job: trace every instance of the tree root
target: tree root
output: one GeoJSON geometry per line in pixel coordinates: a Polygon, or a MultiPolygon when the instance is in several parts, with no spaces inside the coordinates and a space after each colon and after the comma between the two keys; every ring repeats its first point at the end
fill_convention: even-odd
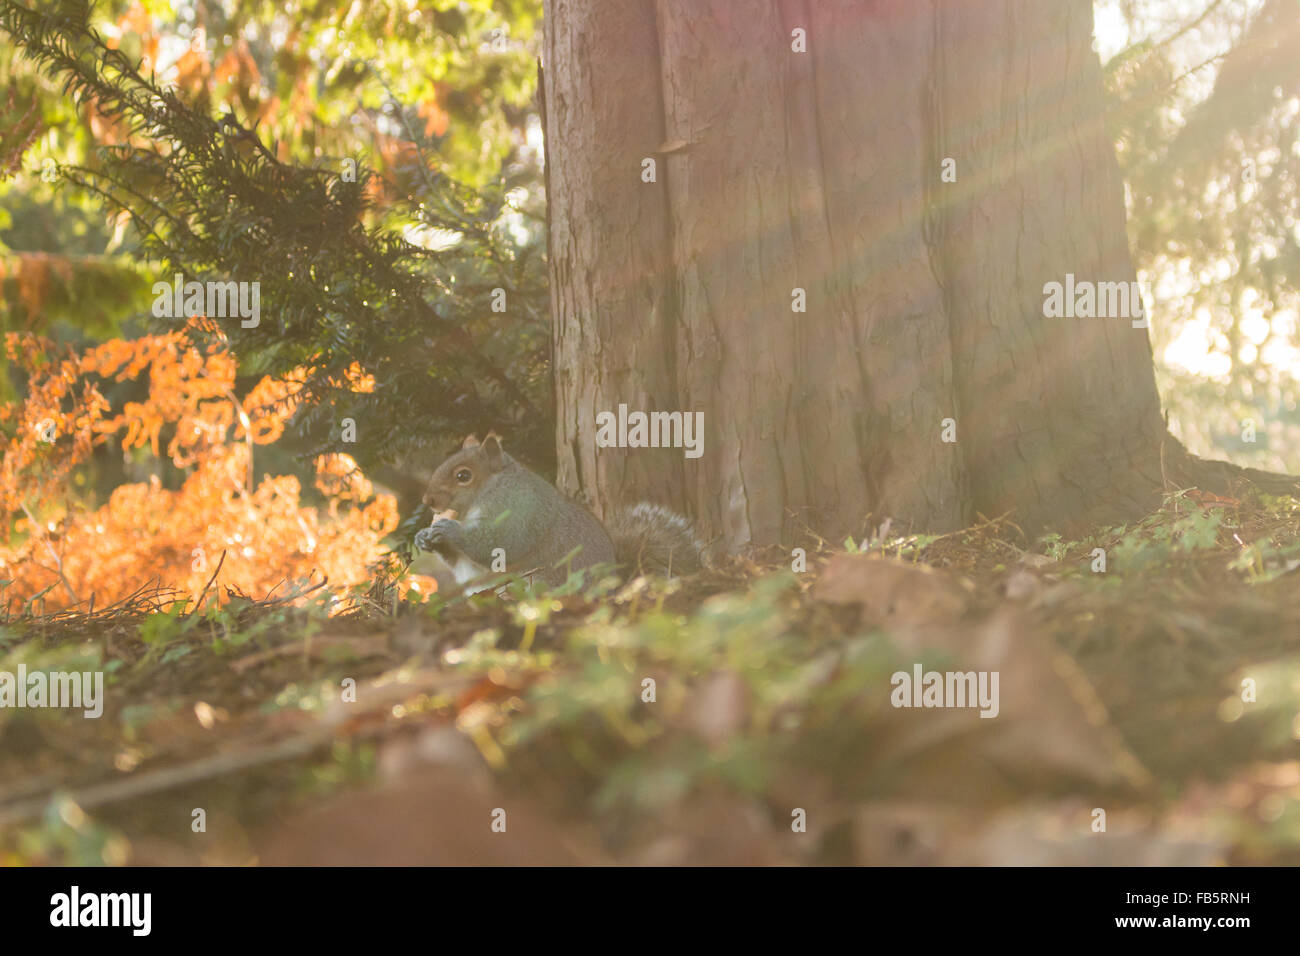
{"type": "Polygon", "coordinates": [[[1215,494],[1238,497],[1251,486],[1269,495],[1292,495],[1300,497],[1300,477],[1236,465],[1222,461],[1202,459],[1190,453],[1177,438],[1167,434],[1164,438],[1161,450],[1161,468],[1166,492],[1195,488],[1215,494]]]}

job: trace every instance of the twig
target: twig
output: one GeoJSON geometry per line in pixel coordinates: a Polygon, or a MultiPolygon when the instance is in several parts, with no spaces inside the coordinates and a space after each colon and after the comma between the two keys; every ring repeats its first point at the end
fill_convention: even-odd
{"type": "Polygon", "coordinates": [[[75,591],[64,573],[61,559],[52,546],[45,532],[24,501],[19,501],[20,505],[34,531],[40,536],[56,566],[57,574],[72,600],[75,606],[79,606],[81,602],[75,591]]]}
{"type": "Polygon", "coordinates": [[[252,432],[252,425],[251,420],[233,390],[227,389],[226,394],[232,403],[236,417],[245,430],[245,440],[248,452],[247,475],[247,487],[249,492],[253,492],[255,488],[254,443],[252,432]]]}
{"type": "MultiPolygon", "coordinates": [[[[336,728],[325,727],[286,741],[231,753],[222,753],[186,764],[138,774],[124,780],[117,779],[72,791],[69,796],[80,808],[87,809],[138,797],[272,762],[302,757],[330,742],[335,736],[336,728]]],[[[21,800],[0,808],[0,826],[10,825],[39,817],[43,813],[54,793],[50,793],[39,797],[21,800]]]]}
{"type": "Polygon", "coordinates": [[[223,549],[219,563],[200,594],[195,606],[195,612],[201,610],[205,596],[217,577],[223,565],[228,550],[223,549]]]}

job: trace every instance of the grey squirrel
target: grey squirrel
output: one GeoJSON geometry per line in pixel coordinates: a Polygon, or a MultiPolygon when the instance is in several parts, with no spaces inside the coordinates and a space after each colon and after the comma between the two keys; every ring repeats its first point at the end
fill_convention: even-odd
{"type": "Polygon", "coordinates": [[[570,571],[601,563],[611,563],[663,573],[693,573],[701,569],[704,550],[688,520],[666,508],[645,502],[615,513],[605,527],[586,507],[563,496],[554,486],[503,451],[500,438],[492,432],[481,443],[473,435],[433,472],[423,502],[435,511],[435,520],[414,537],[417,548],[438,553],[451,567],[458,583],[463,584],[494,567],[494,557],[504,557],[507,572],[539,570],[539,577],[553,585],[564,583],[570,571]]]}

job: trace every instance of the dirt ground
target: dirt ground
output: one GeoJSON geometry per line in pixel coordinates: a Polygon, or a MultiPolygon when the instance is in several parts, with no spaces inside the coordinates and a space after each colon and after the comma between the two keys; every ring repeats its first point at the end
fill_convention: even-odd
{"type": "Polygon", "coordinates": [[[989,520],[945,537],[881,535],[800,553],[758,554],[680,581],[589,579],[538,596],[517,582],[485,595],[398,600],[385,580],[361,596],[304,587],[264,601],[229,594],[191,608],[160,587],[91,614],[15,615],[0,628],[0,671],[103,671],[104,713],[94,720],[73,709],[0,709],[0,860],[9,863],[172,863],[1109,864],[1300,863],[1300,501],[1290,498],[1206,499],[1187,492],[1132,527],[1097,529],[1088,539],[1026,541],[1010,521],[989,520]],[[997,716],[967,707],[896,706],[898,677],[932,671],[999,675],[997,716]]]}

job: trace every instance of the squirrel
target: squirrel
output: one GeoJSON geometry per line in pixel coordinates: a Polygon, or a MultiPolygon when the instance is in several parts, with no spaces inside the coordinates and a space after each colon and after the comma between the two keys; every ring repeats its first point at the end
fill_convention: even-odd
{"type": "Polygon", "coordinates": [[[416,548],[438,553],[451,567],[456,580],[461,585],[487,572],[498,549],[503,553],[507,572],[538,570],[538,576],[551,585],[563,584],[569,572],[604,562],[666,574],[693,574],[703,567],[704,549],[688,520],[664,507],[644,502],[615,513],[605,526],[586,507],[563,496],[554,486],[503,451],[500,437],[491,432],[481,443],[474,434],[432,474],[423,501],[435,512],[432,524],[415,535],[416,548]]]}

